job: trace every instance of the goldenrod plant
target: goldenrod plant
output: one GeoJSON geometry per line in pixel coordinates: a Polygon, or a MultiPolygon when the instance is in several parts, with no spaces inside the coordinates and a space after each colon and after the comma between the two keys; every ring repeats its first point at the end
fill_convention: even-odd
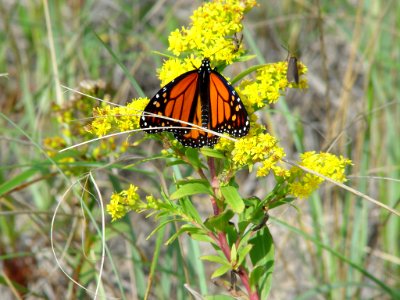
{"type": "MultiPolygon", "coordinates": [[[[195,149],[181,145],[170,133],[148,135],[131,145],[136,147],[153,139],[161,141],[165,149],[151,157],[144,157],[143,163],[151,159],[165,160],[167,164],[185,166],[192,170],[187,176],[175,181],[173,186],[160,189],[158,196],[146,195],[133,181],[127,189],[113,194],[106,209],[115,222],[129,212],[146,213],[162,222],[153,233],[172,222],[178,224],[179,229],[166,243],[171,243],[182,234],[189,234],[191,238],[211,244],[216,252],[200,257],[216,264],[212,279],[228,274],[240,277],[243,289],[250,299],[266,299],[271,287],[271,278],[274,266],[274,246],[273,239],[265,223],[270,211],[281,205],[290,205],[297,197],[306,198],[325,180],[317,175],[308,173],[298,166],[302,166],[339,182],[346,182],[345,170],[352,162],[348,159],[328,153],[304,152],[295,166],[291,167],[285,163],[285,151],[279,144],[279,137],[273,137],[258,119],[257,112],[268,108],[269,104],[276,103],[289,87],[306,88],[306,66],[299,62],[299,72],[301,79],[298,85],[287,82],[287,61],[255,66],[238,75],[235,88],[250,115],[250,132],[245,136],[236,140],[224,134],[214,148],[195,149]],[[256,177],[275,176],[275,186],[261,199],[254,197],[243,198],[240,194],[236,174],[243,169],[256,173],[256,177]],[[196,208],[196,202],[191,196],[207,194],[213,214],[203,219],[196,208]]],[[[221,72],[223,67],[249,59],[243,45],[238,48],[233,41],[235,36],[243,31],[242,21],[246,13],[256,5],[256,1],[227,0],[217,0],[204,4],[193,12],[190,26],[175,30],[169,36],[169,50],[172,54],[165,54],[166,60],[158,73],[162,87],[182,74],[198,67],[205,56],[221,72]]],[[[137,136],[140,131],[139,120],[149,99],[134,99],[124,107],[112,107],[108,105],[95,109],[95,119],[91,124],[89,131],[100,137],[112,133],[130,130],[137,136]]]]}
{"type": "Polygon", "coordinates": [[[200,1],[151,0],[145,1],[43,1],[0,1],[0,122],[0,299],[7,299],[176,299],[399,299],[400,215],[399,77],[400,44],[398,40],[400,1],[369,1],[218,0],[200,1]]]}

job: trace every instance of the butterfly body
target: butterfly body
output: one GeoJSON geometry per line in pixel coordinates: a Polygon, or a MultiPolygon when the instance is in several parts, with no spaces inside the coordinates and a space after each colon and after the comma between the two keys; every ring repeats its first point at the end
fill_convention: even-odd
{"type": "Polygon", "coordinates": [[[221,74],[216,71],[211,69],[209,59],[205,58],[202,62],[200,68],[187,72],[179,76],[159,90],[146,107],[140,119],[140,127],[148,130],[149,133],[156,133],[164,131],[172,132],[177,140],[185,146],[197,148],[205,146],[212,146],[218,142],[219,136],[209,131],[214,131],[220,133],[227,133],[236,137],[241,137],[246,135],[249,130],[249,119],[246,111],[239,97],[234,89],[221,74]]]}

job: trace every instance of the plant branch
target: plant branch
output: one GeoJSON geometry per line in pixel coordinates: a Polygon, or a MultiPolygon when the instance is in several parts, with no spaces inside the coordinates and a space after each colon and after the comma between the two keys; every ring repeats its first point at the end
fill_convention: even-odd
{"type": "MultiPolygon", "coordinates": [[[[216,194],[216,197],[219,193],[218,194],[219,188],[219,184],[218,179],[216,173],[215,166],[215,162],[214,158],[208,158],[207,160],[210,172],[211,181],[211,185],[215,196],[216,194]]],[[[215,197],[210,197],[211,201],[213,207],[214,215],[219,215],[220,211],[217,201],[215,197]]]]}

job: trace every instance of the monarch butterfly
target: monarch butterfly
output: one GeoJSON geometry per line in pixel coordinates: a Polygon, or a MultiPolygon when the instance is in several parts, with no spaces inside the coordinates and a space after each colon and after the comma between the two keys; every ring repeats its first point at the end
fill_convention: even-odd
{"type": "Polygon", "coordinates": [[[156,133],[164,131],[172,132],[177,140],[185,146],[196,148],[207,146],[211,147],[218,142],[219,137],[208,131],[204,131],[200,127],[220,133],[227,133],[235,137],[241,137],[246,135],[249,130],[249,118],[246,110],[240,98],[237,93],[224,77],[215,70],[211,70],[209,58],[204,58],[200,67],[185,73],[179,76],[166,85],[156,93],[144,110],[140,119],[140,128],[147,129],[149,133],[156,133]]]}

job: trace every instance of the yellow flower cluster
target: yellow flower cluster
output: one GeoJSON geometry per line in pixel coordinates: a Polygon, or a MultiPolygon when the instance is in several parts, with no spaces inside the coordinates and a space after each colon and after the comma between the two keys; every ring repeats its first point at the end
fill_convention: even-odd
{"type": "Polygon", "coordinates": [[[106,135],[110,130],[112,126],[111,125],[113,118],[111,114],[111,107],[108,105],[106,105],[102,107],[96,107],[93,112],[94,120],[89,126],[90,130],[89,129],[90,132],[95,134],[100,137],[106,135]]]}
{"type": "MultiPolygon", "coordinates": [[[[287,61],[283,62],[280,62],[268,64],[257,70],[255,80],[243,80],[237,89],[241,95],[245,104],[249,107],[253,107],[257,110],[262,108],[268,103],[276,103],[284,90],[288,87],[293,87],[293,83],[288,83],[286,76],[287,70],[287,61]]],[[[299,75],[305,74],[307,70],[306,66],[300,62],[298,62],[299,75]]],[[[307,80],[301,79],[298,86],[300,88],[307,88],[307,80]]]]}
{"type": "Polygon", "coordinates": [[[66,140],[58,136],[53,136],[55,137],[48,137],[43,140],[43,143],[47,151],[47,154],[51,157],[52,157],[60,150],[66,147],[67,145],[66,140]]]}
{"type": "Polygon", "coordinates": [[[248,165],[251,170],[255,163],[261,163],[261,165],[257,171],[257,177],[267,176],[271,170],[276,175],[280,177],[285,177],[289,176],[289,171],[278,165],[283,157],[286,155],[283,149],[277,145],[277,139],[269,134],[264,132],[264,129],[260,126],[255,125],[251,129],[248,135],[234,142],[230,140],[222,138],[216,145],[215,148],[219,150],[224,151],[227,155],[231,155],[230,161],[232,161],[234,168],[238,169],[248,165]]]}
{"type": "Polygon", "coordinates": [[[226,38],[242,31],[242,26],[241,22],[244,16],[244,13],[256,5],[256,0],[216,0],[206,3],[201,6],[195,11],[191,17],[192,22],[188,28],[183,27],[172,32],[169,37],[169,50],[178,56],[183,52],[196,50],[199,56],[208,58],[215,61],[222,61],[228,64],[232,63],[234,59],[241,55],[243,51],[235,42],[233,38],[226,38]]]}
{"type": "MultiPolygon", "coordinates": [[[[58,136],[53,136],[55,137],[48,137],[43,140],[43,144],[46,150],[47,155],[50,157],[55,158],[58,153],[59,155],[59,151],[63,149],[67,146],[66,140],[58,136]]],[[[57,158],[57,162],[61,164],[57,167],[62,168],[66,175],[72,175],[73,173],[71,172],[72,168],[69,167],[69,163],[70,165],[76,161],[75,157],[71,156],[65,156],[58,159],[57,158]]]]}
{"type": "Polygon", "coordinates": [[[184,73],[200,66],[201,62],[201,58],[195,58],[192,54],[190,57],[183,59],[176,59],[176,58],[165,61],[162,67],[158,72],[158,76],[161,81],[161,86],[165,85],[180,75],[184,73]]]}
{"type": "Polygon", "coordinates": [[[104,156],[108,156],[116,147],[113,139],[105,139],[94,145],[85,145],[68,152],[58,153],[67,147],[92,138],[92,135],[87,131],[87,127],[91,121],[86,117],[93,112],[93,107],[97,102],[87,98],[86,95],[109,100],[109,96],[106,92],[106,84],[101,80],[96,81],[86,80],[79,83],[77,90],[80,93],[75,93],[61,106],[53,104],[52,109],[60,126],[60,136],[48,137],[42,141],[48,155],[61,164],[57,165],[67,174],[81,174],[87,172],[89,167],[83,165],[74,164],[74,162],[84,161],[101,160],[104,156]]]}
{"type": "MultiPolygon", "coordinates": [[[[301,154],[299,165],[307,168],[339,182],[346,182],[345,171],[346,166],[351,165],[352,161],[341,156],[339,157],[329,153],[316,153],[315,151],[312,151],[301,154]]],[[[317,189],[324,180],[323,178],[313,175],[304,171],[298,167],[292,167],[290,170],[291,176],[289,186],[289,193],[300,198],[307,198],[313,191],[317,189]]]]}
{"type": "Polygon", "coordinates": [[[111,107],[108,105],[103,105],[105,106],[95,108],[93,113],[95,120],[89,125],[89,131],[94,134],[100,137],[106,135],[112,130],[122,132],[139,128],[140,116],[145,107],[149,101],[147,98],[138,98],[129,103],[125,106],[121,106],[111,107]]]}
{"type": "Polygon", "coordinates": [[[140,212],[148,209],[152,209],[157,210],[159,206],[160,201],[152,196],[147,196],[146,199],[147,202],[142,201],[137,193],[138,187],[131,184],[127,190],[124,190],[118,193],[114,193],[111,197],[110,203],[106,207],[107,212],[111,215],[113,221],[117,220],[121,218],[126,215],[129,211],[133,211],[140,212]]]}

